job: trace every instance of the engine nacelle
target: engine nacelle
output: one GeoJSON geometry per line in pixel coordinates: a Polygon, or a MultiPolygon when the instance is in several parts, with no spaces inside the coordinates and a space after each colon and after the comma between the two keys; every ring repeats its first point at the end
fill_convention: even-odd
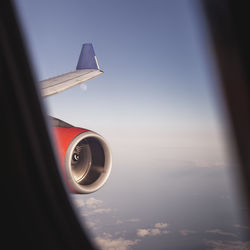
{"type": "Polygon", "coordinates": [[[58,119],[52,118],[53,122],[52,126],[57,148],[60,163],[65,181],[70,190],[75,193],[89,193],[94,192],[104,185],[108,178],[111,170],[112,161],[111,156],[111,152],[103,137],[92,131],[72,126],[58,119]]]}

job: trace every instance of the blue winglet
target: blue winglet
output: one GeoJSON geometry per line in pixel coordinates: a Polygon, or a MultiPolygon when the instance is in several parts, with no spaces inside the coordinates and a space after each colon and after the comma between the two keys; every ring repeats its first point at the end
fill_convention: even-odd
{"type": "Polygon", "coordinates": [[[98,69],[99,71],[99,67],[97,59],[95,55],[94,48],[93,50],[93,45],[90,43],[85,43],[87,44],[83,44],[80,56],[79,57],[78,63],[76,68],[77,70],[84,69],[98,69]]]}

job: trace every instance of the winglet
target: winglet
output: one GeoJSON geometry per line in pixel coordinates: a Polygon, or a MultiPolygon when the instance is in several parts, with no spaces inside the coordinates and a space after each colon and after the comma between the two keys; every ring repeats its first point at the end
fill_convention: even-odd
{"type": "Polygon", "coordinates": [[[76,68],[77,70],[84,69],[95,69],[99,70],[99,67],[97,59],[94,51],[93,46],[91,43],[85,43],[87,44],[83,44],[80,56],[79,57],[78,63],[76,68]]]}

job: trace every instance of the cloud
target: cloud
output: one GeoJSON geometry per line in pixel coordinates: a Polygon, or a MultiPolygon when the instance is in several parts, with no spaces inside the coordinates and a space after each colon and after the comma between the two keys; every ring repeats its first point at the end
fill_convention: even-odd
{"type": "Polygon", "coordinates": [[[97,221],[85,221],[85,226],[86,224],[87,228],[92,229],[96,229],[98,226],[99,222],[97,221]]]}
{"type": "Polygon", "coordinates": [[[184,229],[179,231],[181,235],[186,236],[190,235],[188,234],[193,234],[197,232],[193,230],[184,229]]]}
{"type": "Polygon", "coordinates": [[[169,227],[168,226],[168,224],[166,223],[156,223],[155,226],[155,228],[160,228],[161,229],[169,227]]]}
{"type": "Polygon", "coordinates": [[[101,206],[103,202],[103,201],[95,199],[96,198],[89,198],[88,200],[87,198],[86,205],[89,209],[90,208],[95,209],[101,206]]]}
{"type": "Polygon", "coordinates": [[[103,202],[104,201],[96,199],[92,197],[92,198],[87,199],[85,202],[79,202],[81,201],[76,199],[75,202],[76,206],[79,208],[84,206],[85,208],[84,210],[80,210],[80,215],[83,216],[87,217],[88,216],[98,214],[106,214],[112,211],[112,209],[110,208],[102,208],[103,202]]]}
{"type": "Polygon", "coordinates": [[[96,199],[92,197],[88,199],[85,202],[79,199],[77,199],[73,200],[77,208],[85,207],[84,208],[86,209],[80,211],[81,216],[85,216],[85,217],[96,214],[105,214],[110,212],[113,210],[110,208],[102,208],[103,202],[104,201],[96,199]]]}
{"type": "Polygon", "coordinates": [[[140,237],[151,236],[155,236],[160,235],[167,234],[170,232],[167,230],[161,230],[167,228],[168,226],[168,224],[166,223],[156,223],[154,226],[154,228],[142,229],[138,229],[137,232],[137,236],[140,237]]]}
{"type": "Polygon", "coordinates": [[[150,232],[152,235],[153,236],[157,235],[161,235],[161,231],[157,228],[151,229],[151,232],[150,232]]]}
{"type": "Polygon", "coordinates": [[[169,232],[169,230],[164,230],[160,232],[163,234],[168,234],[169,232]]]}
{"type": "Polygon", "coordinates": [[[137,232],[137,236],[140,237],[151,236],[155,236],[159,235],[159,236],[164,234],[168,234],[170,232],[167,230],[163,230],[161,231],[160,229],[156,228],[150,228],[148,229],[138,229],[137,232]]]}
{"type": "MultiPolygon", "coordinates": [[[[126,238],[126,230],[116,232],[113,237],[111,234],[103,233],[102,235],[96,234],[93,240],[100,248],[106,250],[110,249],[119,250],[126,250],[130,248],[134,245],[141,241],[140,237],[141,238],[148,236],[152,236],[150,237],[165,235],[169,233],[167,229],[169,223],[161,222],[157,222],[150,228],[145,228],[147,229],[142,228],[137,230],[136,233],[137,238],[131,240],[126,238]]],[[[96,199],[92,197],[84,201],[79,199],[75,199],[74,202],[78,208],[84,207],[84,209],[80,209],[80,214],[86,217],[84,221],[86,226],[90,229],[97,233],[97,229],[98,230],[103,227],[100,221],[101,215],[110,213],[116,209],[106,208],[103,205],[103,201],[96,199]],[[97,222],[96,217],[92,216],[95,215],[99,215],[97,218],[99,219],[97,222]]],[[[118,218],[115,216],[111,216],[114,220],[115,225],[121,225],[125,223],[135,223],[141,220],[137,218],[123,219],[118,218]]]]}
{"type": "Polygon", "coordinates": [[[122,220],[118,219],[116,220],[116,224],[121,224],[129,222],[139,222],[140,220],[136,218],[131,218],[133,219],[122,220]]]}
{"type": "Polygon", "coordinates": [[[117,232],[119,231],[115,232],[116,237],[118,235],[126,236],[125,235],[127,234],[127,230],[122,230],[121,232],[117,232]]]}
{"type": "Polygon", "coordinates": [[[111,212],[113,210],[110,208],[98,208],[100,209],[96,209],[91,212],[93,214],[102,214],[111,212]]]}
{"type": "Polygon", "coordinates": [[[90,211],[83,211],[82,210],[81,215],[86,217],[91,215],[102,214],[106,214],[112,211],[112,209],[110,208],[100,208],[90,211]]]}
{"type": "Polygon", "coordinates": [[[96,209],[100,207],[103,203],[103,201],[95,199],[96,198],[90,198],[85,201],[84,201],[81,199],[77,198],[73,198],[72,201],[74,204],[76,208],[80,208],[84,206],[85,206],[90,209],[96,209]]]}
{"type": "Polygon", "coordinates": [[[214,233],[222,235],[227,236],[237,237],[237,235],[233,233],[227,232],[225,232],[219,229],[214,229],[210,230],[207,230],[206,233],[214,233]]]}
{"type": "Polygon", "coordinates": [[[210,240],[206,242],[213,250],[241,250],[246,249],[244,250],[250,249],[250,241],[245,242],[241,241],[222,241],[210,240]]]}
{"type": "Polygon", "coordinates": [[[224,167],[226,166],[226,162],[222,160],[221,161],[217,161],[209,160],[211,161],[201,160],[195,160],[197,161],[193,161],[193,165],[196,167],[206,168],[209,167],[224,167]]]}
{"type": "Polygon", "coordinates": [[[73,201],[75,207],[78,208],[83,207],[85,204],[83,200],[81,199],[75,199],[71,200],[73,201]]]}
{"type": "Polygon", "coordinates": [[[131,218],[133,219],[129,219],[126,221],[131,222],[139,222],[141,220],[137,218],[131,218]]]}
{"type": "Polygon", "coordinates": [[[137,232],[137,236],[142,237],[146,237],[144,236],[150,235],[150,229],[138,229],[137,232]]]}
{"type": "Polygon", "coordinates": [[[245,226],[237,224],[235,225],[234,226],[234,227],[243,229],[248,230],[250,230],[250,227],[249,226],[245,226]]]}
{"type": "Polygon", "coordinates": [[[117,221],[116,219],[116,224],[122,224],[123,222],[123,221],[118,219],[117,221]]]}
{"type": "Polygon", "coordinates": [[[104,233],[102,237],[96,237],[94,240],[98,247],[103,250],[126,250],[130,248],[132,246],[137,244],[140,240],[136,239],[137,240],[128,240],[122,237],[117,238],[113,239],[111,234],[104,233]]]}

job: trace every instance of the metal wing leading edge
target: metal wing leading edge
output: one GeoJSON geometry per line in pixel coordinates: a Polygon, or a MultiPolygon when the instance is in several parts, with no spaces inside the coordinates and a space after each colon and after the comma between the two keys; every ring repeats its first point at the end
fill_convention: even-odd
{"type": "Polygon", "coordinates": [[[99,68],[98,62],[96,57],[94,51],[93,47],[91,43],[86,43],[88,44],[83,44],[80,56],[79,57],[78,63],[75,71],[74,71],[45,80],[40,82],[41,88],[42,96],[45,97],[59,93],[65,90],[75,86],[95,77],[103,73],[99,68]]]}

